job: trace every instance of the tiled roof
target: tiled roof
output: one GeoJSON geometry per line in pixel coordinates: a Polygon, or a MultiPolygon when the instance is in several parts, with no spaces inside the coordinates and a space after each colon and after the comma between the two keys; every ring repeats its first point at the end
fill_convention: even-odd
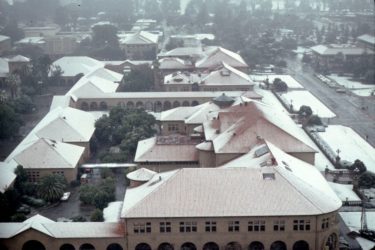
{"type": "Polygon", "coordinates": [[[205,57],[200,60],[196,62],[196,67],[199,68],[214,68],[218,66],[223,62],[224,62],[233,67],[249,67],[239,54],[233,52],[228,50],[221,47],[219,47],[208,53],[205,57]]]}
{"type": "Polygon", "coordinates": [[[159,60],[159,69],[181,69],[181,70],[185,69],[189,69],[193,68],[193,65],[189,62],[183,60],[179,58],[171,57],[166,57],[168,58],[163,58],[159,60]]]}
{"type": "Polygon", "coordinates": [[[145,31],[140,31],[134,34],[129,34],[124,37],[125,38],[120,39],[120,43],[123,44],[157,44],[158,42],[158,35],[145,31]]]}
{"type": "Polygon", "coordinates": [[[138,181],[147,181],[151,179],[156,173],[156,172],[150,170],[145,168],[141,168],[129,173],[128,173],[126,177],[131,180],[138,181]]]}
{"type": "Polygon", "coordinates": [[[222,66],[220,66],[218,70],[213,71],[208,75],[202,79],[203,80],[199,83],[202,85],[244,85],[249,86],[254,85],[254,84],[248,75],[232,67],[224,62],[222,62],[222,66]]]}

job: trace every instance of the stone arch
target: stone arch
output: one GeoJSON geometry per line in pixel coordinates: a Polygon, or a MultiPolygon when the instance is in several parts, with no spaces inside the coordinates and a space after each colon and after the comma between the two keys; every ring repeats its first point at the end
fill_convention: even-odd
{"type": "Polygon", "coordinates": [[[248,248],[248,250],[264,250],[264,246],[261,242],[257,241],[254,241],[253,243],[252,241],[248,248]]]}
{"type": "Polygon", "coordinates": [[[193,101],[192,102],[191,106],[195,106],[199,105],[199,102],[195,100],[193,101]]]}
{"type": "Polygon", "coordinates": [[[225,248],[225,250],[240,250],[242,249],[240,244],[237,242],[231,242],[227,244],[225,248]]]}
{"type": "Polygon", "coordinates": [[[185,243],[181,245],[181,250],[195,250],[197,249],[195,245],[196,244],[194,244],[190,242],[185,242],[185,243]]]}
{"type": "Polygon", "coordinates": [[[120,244],[116,243],[113,243],[107,246],[109,247],[105,248],[108,250],[123,250],[123,248],[120,244]]]}
{"type": "Polygon", "coordinates": [[[174,249],[172,245],[170,243],[164,242],[165,243],[161,243],[158,247],[158,250],[172,250],[174,249]]]}
{"type": "Polygon", "coordinates": [[[172,108],[180,107],[181,105],[179,101],[174,101],[172,106],[174,107],[172,108]]]}
{"type": "Polygon", "coordinates": [[[156,101],[154,105],[154,111],[157,112],[161,112],[162,110],[162,103],[160,101],[156,101]]]}
{"type": "Polygon", "coordinates": [[[84,244],[82,244],[79,249],[80,250],[95,250],[95,248],[92,244],[86,243],[84,244]]]}
{"type": "Polygon", "coordinates": [[[137,102],[136,103],[136,108],[143,108],[144,106],[143,102],[139,101],[137,102]]]}
{"type": "Polygon", "coordinates": [[[217,244],[214,242],[209,242],[205,244],[204,243],[203,250],[219,250],[219,248],[218,244],[217,244]]]}
{"type": "Polygon", "coordinates": [[[191,106],[190,105],[189,101],[186,100],[182,102],[182,106],[185,107],[191,106]]]}
{"type": "Polygon", "coordinates": [[[89,110],[89,106],[87,102],[82,102],[81,105],[81,109],[85,111],[88,111],[89,110]]]}
{"type": "Polygon", "coordinates": [[[127,102],[126,107],[129,109],[133,109],[135,106],[133,102],[132,101],[128,101],[130,102],[127,102]]]}
{"type": "Polygon", "coordinates": [[[153,111],[153,106],[154,106],[152,102],[148,101],[145,103],[145,110],[149,111],[153,111]]]}
{"type": "Polygon", "coordinates": [[[36,240],[30,240],[26,242],[23,245],[22,250],[46,250],[45,246],[40,242],[36,240]]]}
{"type": "Polygon", "coordinates": [[[165,101],[163,105],[163,110],[168,110],[172,108],[172,105],[170,101],[165,101]]]}
{"type": "Polygon", "coordinates": [[[98,110],[98,104],[95,102],[91,102],[90,105],[90,110],[98,110]]]}
{"type": "Polygon", "coordinates": [[[338,238],[336,234],[335,233],[331,233],[333,234],[330,234],[325,242],[325,244],[324,248],[330,250],[335,250],[337,247],[338,238]]]}
{"type": "Polygon", "coordinates": [[[309,250],[309,245],[306,241],[302,240],[295,242],[293,246],[293,250],[309,250]]]}
{"type": "Polygon", "coordinates": [[[60,248],[60,250],[75,250],[75,247],[71,244],[65,243],[67,244],[63,244],[60,248]]]}
{"type": "Polygon", "coordinates": [[[151,250],[150,244],[149,246],[147,243],[140,243],[136,245],[135,250],[151,250]]]}
{"type": "Polygon", "coordinates": [[[286,244],[282,241],[276,241],[272,243],[270,249],[271,250],[287,250],[286,244]]]}
{"type": "Polygon", "coordinates": [[[100,101],[100,110],[107,110],[108,108],[108,106],[106,102],[102,101],[101,103],[100,101]]]}

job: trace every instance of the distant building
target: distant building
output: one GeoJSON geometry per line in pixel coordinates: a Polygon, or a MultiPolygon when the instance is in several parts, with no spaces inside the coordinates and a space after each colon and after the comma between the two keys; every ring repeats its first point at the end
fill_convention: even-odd
{"type": "Polygon", "coordinates": [[[129,74],[133,68],[134,68],[140,65],[146,65],[150,67],[151,68],[153,62],[149,60],[125,60],[123,61],[101,61],[105,64],[105,68],[111,70],[120,74],[129,74]]]}
{"type": "Polygon", "coordinates": [[[363,35],[362,35],[358,37],[357,38],[357,45],[360,47],[374,51],[375,51],[375,37],[371,35],[367,34],[363,35]]]}
{"type": "Polygon", "coordinates": [[[15,46],[18,47],[22,48],[29,47],[35,47],[39,48],[43,51],[45,51],[46,47],[46,41],[44,37],[36,36],[34,37],[26,37],[16,42],[15,41],[15,46]]]}
{"type": "Polygon", "coordinates": [[[11,50],[12,46],[10,37],[6,36],[0,35],[0,55],[1,55],[5,52],[11,50]]]}
{"type": "Polygon", "coordinates": [[[158,51],[158,44],[159,36],[155,34],[145,31],[140,31],[133,34],[127,34],[122,38],[120,40],[120,48],[124,51],[126,59],[139,60],[151,60],[155,59],[158,51]]]}
{"type": "Polygon", "coordinates": [[[26,38],[31,37],[45,37],[54,36],[60,31],[60,27],[56,26],[41,26],[39,27],[22,27],[22,29],[24,32],[26,38]]]}

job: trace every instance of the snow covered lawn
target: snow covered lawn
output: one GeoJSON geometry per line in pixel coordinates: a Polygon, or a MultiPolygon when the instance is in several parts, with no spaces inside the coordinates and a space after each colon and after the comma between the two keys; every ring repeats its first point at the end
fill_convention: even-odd
{"type": "Polygon", "coordinates": [[[120,215],[122,207],[123,202],[119,201],[115,201],[117,202],[110,202],[106,208],[104,208],[103,213],[104,218],[105,222],[116,222],[120,221],[120,215]]]}
{"type": "Polygon", "coordinates": [[[311,107],[313,114],[315,114],[322,118],[331,118],[336,116],[333,112],[308,91],[300,90],[302,91],[289,91],[285,93],[281,94],[281,98],[286,105],[290,107],[290,104],[294,104],[293,105],[294,110],[298,111],[302,105],[306,105],[311,107]]]}
{"type": "Polygon", "coordinates": [[[262,82],[268,78],[269,79],[269,83],[272,84],[275,78],[279,78],[287,84],[288,88],[295,89],[304,89],[304,87],[290,75],[250,75],[250,77],[253,81],[258,82],[262,82]]]}
{"type": "Polygon", "coordinates": [[[328,146],[335,152],[339,149],[341,159],[353,162],[357,159],[363,161],[369,171],[375,172],[375,149],[369,144],[365,140],[349,127],[347,127],[340,125],[331,125],[327,127],[325,132],[319,132],[318,134],[321,139],[325,141],[328,146]]]}
{"type": "Polygon", "coordinates": [[[353,185],[335,183],[331,182],[328,182],[328,183],[337,195],[342,201],[347,201],[345,200],[352,201],[359,201],[361,200],[353,190],[353,185]]]}
{"type": "MultiPolygon", "coordinates": [[[[358,231],[361,227],[361,212],[341,212],[339,213],[342,218],[347,226],[348,226],[350,230],[354,231],[358,231]]],[[[368,228],[374,230],[375,230],[375,212],[373,211],[366,211],[367,223],[368,228]]]]}
{"type": "Polygon", "coordinates": [[[340,85],[346,88],[351,90],[354,93],[360,96],[370,96],[373,91],[375,91],[375,85],[363,84],[360,82],[351,80],[350,77],[340,76],[332,74],[333,75],[329,75],[328,77],[336,82],[340,85]]]}

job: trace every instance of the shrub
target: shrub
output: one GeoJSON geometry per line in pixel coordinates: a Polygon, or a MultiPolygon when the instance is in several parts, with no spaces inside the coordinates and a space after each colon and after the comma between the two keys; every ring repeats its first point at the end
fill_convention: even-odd
{"type": "Polygon", "coordinates": [[[360,175],[359,180],[359,187],[362,188],[375,188],[375,174],[367,171],[360,175]]]}
{"type": "Polygon", "coordinates": [[[308,123],[308,125],[321,125],[323,124],[319,116],[315,115],[313,115],[309,118],[308,123]]]}
{"type": "Polygon", "coordinates": [[[80,215],[76,216],[75,216],[71,218],[70,219],[74,222],[85,222],[88,220],[86,218],[80,215]]]}
{"type": "Polygon", "coordinates": [[[14,222],[22,222],[26,220],[27,219],[25,215],[22,213],[17,213],[12,216],[11,217],[11,221],[14,222]]]}
{"type": "Polygon", "coordinates": [[[104,221],[104,219],[103,212],[99,209],[95,209],[91,215],[90,220],[94,222],[100,222],[104,221]]]}

